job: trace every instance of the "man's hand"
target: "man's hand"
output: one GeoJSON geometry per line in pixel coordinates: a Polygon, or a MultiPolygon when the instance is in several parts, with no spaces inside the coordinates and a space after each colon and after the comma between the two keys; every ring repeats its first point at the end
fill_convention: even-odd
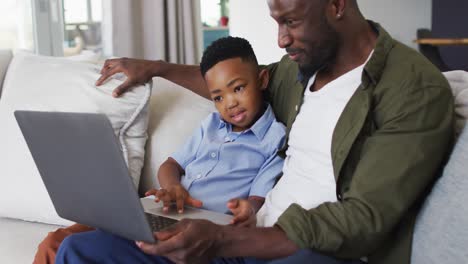
{"type": "Polygon", "coordinates": [[[183,219],[178,223],[162,231],[154,233],[154,237],[158,242],[155,244],[150,244],[143,242],[136,242],[137,246],[143,251],[148,254],[164,256],[176,263],[208,263],[210,259],[214,258],[217,254],[219,237],[221,233],[221,226],[215,224],[206,220],[193,220],[183,219]]]}
{"type": "Polygon", "coordinates": [[[175,184],[165,189],[158,189],[160,190],[152,189],[145,193],[145,196],[155,195],[156,197],[155,201],[158,202],[163,201],[163,211],[168,212],[172,202],[176,202],[178,212],[183,213],[184,208],[184,204],[195,207],[201,207],[203,203],[199,200],[195,199],[191,197],[187,190],[180,184],[175,184]]]}
{"type": "Polygon", "coordinates": [[[255,227],[256,225],[256,213],[254,208],[250,202],[251,201],[249,201],[245,199],[232,199],[228,202],[227,206],[230,210],[233,213],[234,217],[231,221],[231,224],[244,227],[255,227]]]}
{"type": "Polygon", "coordinates": [[[104,83],[108,78],[117,73],[122,73],[126,75],[127,79],[119,86],[113,91],[113,96],[118,97],[134,86],[146,83],[155,75],[153,74],[156,64],[161,63],[160,61],[155,61],[141,60],[125,58],[120,58],[118,59],[112,59],[106,60],[101,70],[101,74],[100,78],[96,81],[96,85],[98,86],[104,83]]]}

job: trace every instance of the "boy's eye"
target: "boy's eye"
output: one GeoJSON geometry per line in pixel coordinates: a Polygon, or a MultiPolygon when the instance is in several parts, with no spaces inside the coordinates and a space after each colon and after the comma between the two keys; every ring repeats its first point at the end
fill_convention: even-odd
{"type": "Polygon", "coordinates": [[[213,98],[213,101],[215,102],[219,102],[223,99],[222,98],[221,96],[217,96],[213,98]]]}
{"type": "Polygon", "coordinates": [[[243,86],[239,86],[234,88],[234,92],[239,92],[245,89],[245,87],[243,86]]]}

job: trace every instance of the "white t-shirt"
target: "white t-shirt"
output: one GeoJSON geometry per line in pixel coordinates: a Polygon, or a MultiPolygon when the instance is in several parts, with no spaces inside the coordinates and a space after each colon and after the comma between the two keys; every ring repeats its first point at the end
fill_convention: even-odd
{"type": "Polygon", "coordinates": [[[365,63],[332,81],[316,92],[310,92],[310,87],[314,82],[316,76],[311,77],[304,94],[304,100],[299,113],[292,126],[289,137],[289,144],[283,169],[283,176],[276,185],[267,195],[264,204],[257,214],[257,226],[273,226],[281,214],[293,203],[297,203],[302,207],[308,209],[314,208],[323,203],[337,201],[336,194],[336,185],[333,170],[331,152],[332,135],[338,120],[344,108],[360,84],[365,63]]]}

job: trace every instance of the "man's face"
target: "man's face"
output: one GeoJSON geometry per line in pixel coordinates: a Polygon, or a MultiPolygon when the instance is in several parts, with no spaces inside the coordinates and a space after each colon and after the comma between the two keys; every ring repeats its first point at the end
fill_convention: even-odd
{"type": "Polygon", "coordinates": [[[242,131],[250,128],[261,115],[263,108],[263,96],[262,92],[266,87],[267,75],[265,80],[266,69],[260,73],[255,64],[249,61],[244,61],[240,58],[233,58],[219,62],[206,72],[205,76],[205,80],[215,106],[225,122],[231,123],[233,127],[233,131],[242,131]]]}
{"type": "Polygon", "coordinates": [[[325,13],[325,7],[328,1],[320,0],[268,0],[268,4],[270,9],[270,15],[275,19],[278,24],[278,44],[280,48],[285,48],[290,58],[298,63],[301,71],[307,77],[311,75],[319,69],[327,66],[333,63],[338,49],[340,45],[340,40],[339,35],[333,27],[328,23],[325,13]]]}

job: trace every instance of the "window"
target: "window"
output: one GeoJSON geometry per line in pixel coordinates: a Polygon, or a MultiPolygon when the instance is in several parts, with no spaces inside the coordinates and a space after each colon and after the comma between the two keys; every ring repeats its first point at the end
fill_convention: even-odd
{"type": "Polygon", "coordinates": [[[34,51],[34,47],[33,32],[31,4],[30,0],[0,0],[0,49],[24,49],[34,51]]]}
{"type": "Polygon", "coordinates": [[[214,41],[222,37],[229,36],[229,29],[228,24],[229,20],[228,7],[228,0],[201,0],[201,16],[203,27],[203,42],[204,50],[208,46],[214,41]]]}
{"type": "Polygon", "coordinates": [[[78,54],[85,50],[91,50],[95,52],[100,52],[102,48],[102,35],[101,31],[102,11],[102,0],[63,0],[64,12],[64,55],[66,56],[78,54]]]}

